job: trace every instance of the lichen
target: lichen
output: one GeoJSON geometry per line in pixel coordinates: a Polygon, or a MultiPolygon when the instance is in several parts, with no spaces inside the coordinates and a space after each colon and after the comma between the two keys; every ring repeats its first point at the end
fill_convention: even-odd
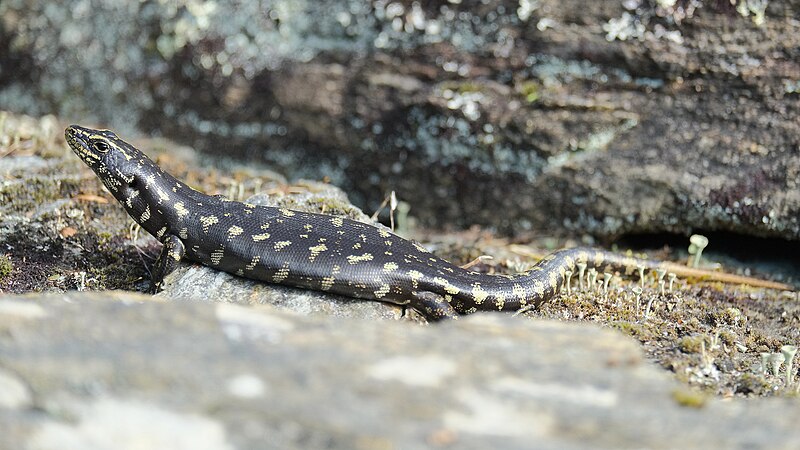
{"type": "Polygon", "coordinates": [[[4,279],[9,275],[10,275],[13,270],[14,266],[12,261],[8,255],[0,255],[0,282],[4,279]]]}
{"type": "Polygon", "coordinates": [[[730,2],[736,6],[736,11],[743,17],[747,17],[752,16],[752,20],[754,24],[760,26],[765,23],[766,11],[769,1],[770,0],[731,0],[730,2]]]}
{"type": "MultiPolygon", "coordinates": [[[[20,55],[30,55],[36,61],[47,61],[47,70],[36,73],[38,89],[26,89],[27,75],[0,90],[0,102],[10,109],[39,114],[52,111],[112,125],[115,129],[132,132],[144,113],[158,107],[166,117],[176,116],[178,108],[149,88],[156,78],[165,92],[169,91],[169,71],[175,69],[194,80],[202,70],[223,79],[239,75],[251,79],[264,70],[273,70],[287,63],[309,61],[322,52],[346,52],[364,54],[374,48],[386,50],[407,50],[444,42],[466,52],[492,51],[507,54],[514,46],[514,38],[506,29],[520,23],[519,13],[499,3],[493,7],[476,9],[449,3],[434,7],[381,0],[371,1],[319,2],[307,0],[234,1],[221,8],[217,2],[204,0],[180,0],[172,2],[133,2],[73,0],[57,2],[42,0],[7,0],[0,3],[0,20],[9,37],[9,50],[20,55]]],[[[208,119],[186,116],[177,119],[196,126],[199,131],[225,133],[224,126],[208,119]]],[[[280,124],[258,124],[227,130],[230,134],[281,133],[280,124]]],[[[464,75],[470,70],[469,64],[443,58],[438,63],[446,71],[464,75]]],[[[520,2],[524,15],[533,10],[535,2],[520,2]]]]}
{"type": "Polygon", "coordinates": [[[761,26],[765,23],[768,0],[730,0],[730,4],[726,6],[723,2],[710,2],[702,0],[658,0],[654,2],[646,0],[630,0],[623,3],[625,10],[620,17],[611,18],[603,27],[608,41],[644,40],[648,39],[669,41],[676,44],[684,44],[684,38],[679,27],[684,20],[692,18],[698,10],[702,8],[723,13],[727,12],[727,8],[734,7],[736,12],[743,17],[751,17],[752,22],[757,26],[761,26]]]}
{"type": "Polygon", "coordinates": [[[438,114],[422,108],[413,107],[407,115],[408,127],[402,135],[393,139],[395,147],[408,150],[422,159],[422,163],[444,167],[453,166],[463,166],[474,172],[483,173],[517,174],[531,180],[536,178],[546,164],[546,160],[532,148],[520,148],[500,139],[491,124],[474,123],[469,113],[472,109],[469,103],[476,99],[471,97],[452,104],[452,107],[463,111],[465,117],[456,117],[452,115],[438,114]]]}
{"type": "Polygon", "coordinates": [[[783,79],[784,86],[784,90],[786,94],[800,94],[800,79],[795,80],[783,79]]]}

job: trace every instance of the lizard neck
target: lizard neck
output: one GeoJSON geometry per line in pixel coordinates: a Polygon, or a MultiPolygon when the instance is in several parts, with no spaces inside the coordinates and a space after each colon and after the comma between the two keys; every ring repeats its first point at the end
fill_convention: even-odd
{"type": "Polygon", "coordinates": [[[160,240],[169,234],[177,232],[173,229],[185,219],[191,209],[202,203],[213,203],[214,199],[193,189],[162,170],[148,158],[144,157],[140,162],[130,183],[115,196],[129,214],[141,227],[160,240]]]}

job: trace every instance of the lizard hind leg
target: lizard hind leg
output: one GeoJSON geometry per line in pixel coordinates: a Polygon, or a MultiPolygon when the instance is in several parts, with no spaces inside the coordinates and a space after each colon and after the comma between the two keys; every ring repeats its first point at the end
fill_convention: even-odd
{"type": "Polygon", "coordinates": [[[169,235],[164,239],[164,244],[154,266],[152,273],[151,283],[149,291],[154,294],[157,292],[166,276],[177,268],[185,253],[185,247],[181,240],[176,235],[169,235]]]}
{"type": "Polygon", "coordinates": [[[438,321],[446,319],[458,319],[458,314],[451,304],[441,295],[428,291],[416,291],[411,293],[412,300],[408,305],[413,307],[426,317],[430,321],[438,321]]]}

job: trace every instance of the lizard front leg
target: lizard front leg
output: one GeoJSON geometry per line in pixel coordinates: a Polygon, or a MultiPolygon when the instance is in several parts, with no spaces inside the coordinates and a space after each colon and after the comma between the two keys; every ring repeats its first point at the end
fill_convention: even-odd
{"type": "Polygon", "coordinates": [[[185,253],[185,246],[178,236],[170,234],[165,237],[163,246],[159,256],[155,263],[152,273],[151,282],[149,291],[154,294],[158,291],[164,278],[178,267],[180,261],[183,257],[185,253]]]}
{"type": "Polygon", "coordinates": [[[430,321],[437,321],[445,319],[458,319],[458,314],[449,302],[441,295],[428,291],[416,291],[412,293],[413,301],[409,304],[419,311],[430,321]]]}

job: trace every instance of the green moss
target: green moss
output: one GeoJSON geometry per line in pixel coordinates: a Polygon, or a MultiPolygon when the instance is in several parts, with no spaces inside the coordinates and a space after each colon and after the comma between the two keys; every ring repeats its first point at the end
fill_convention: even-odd
{"type": "Polygon", "coordinates": [[[733,307],[725,308],[724,316],[728,323],[735,324],[742,320],[743,318],[742,312],[737,308],[733,307]]]}
{"type": "Polygon", "coordinates": [[[28,211],[44,204],[73,196],[80,191],[80,181],[77,176],[73,177],[59,177],[54,170],[53,176],[32,176],[25,179],[14,180],[5,184],[0,187],[0,203],[8,205],[6,211],[11,212],[28,211]]]}
{"type": "Polygon", "coordinates": [[[520,94],[524,96],[525,100],[529,103],[535,103],[539,99],[541,86],[537,82],[533,81],[527,81],[522,83],[518,86],[518,90],[520,94]]]}
{"type": "Polygon", "coordinates": [[[700,409],[704,407],[708,399],[706,395],[700,392],[682,389],[677,389],[672,392],[673,399],[681,406],[700,409]]]}
{"type": "Polygon", "coordinates": [[[677,342],[677,346],[682,352],[687,353],[700,353],[703,347],[703,343],[705,340],[704,336],[697,335],[695,336],[686,336],[682,338],[677,342]]]}
{"type": "Polygon", "coordinates": [[[0,255],[0,280],[2,280],[12,273],[13,268],[13,264],[11,260],[8,256],[4,255],[0,255]]]}
{"type": "Polygon", "coordinates": [[[446,82],[442,84],[442,89],[448,89],[461,94],[477,92],[482,92],[483,90],[482,86],[477,83],[468,81],[466,82],[446,82]]]}
{"type": "Polygon", "coordinates": [[[333,214],[337,215],[346,214],[348,215],[352,213],[353,207],[350,203],[333,198],[325,197],[312,197],[305,202],[309,206],[315,206],[319,207],[320,211],[323,211],[327,214],[333,214]]]}
{"type": "Polygon", "coordinates": [[[98,232],[97,239],[98,237],[98,245],[106,245],[111,242],[114,236],[112,233],[108,232],[98,232]]]}
{"type": "Polygon", "coordinates": [[[633,337],[637,337],[643,335],[644,330],[641,325],[632,322],[622,321],[618,321],[616,322],[612,322],[608,325],[612,327],[612,328],[616,328],[624,333],[633,337]]]}
{"type": "Polygon", "coordinates": [[[735,380],[735,392],[741,394],[750,395],[748,394],[763,395],[772,391],[771,386],[763,376],[750,373],[744,373],[735,380]]]}
{"type": "Polygon", "coordinates": [[[729,346],[733,346],[739,339],[738,335],[732,331],[727,329],[719,330],[719,335],[721,342],[729,346]]]}

